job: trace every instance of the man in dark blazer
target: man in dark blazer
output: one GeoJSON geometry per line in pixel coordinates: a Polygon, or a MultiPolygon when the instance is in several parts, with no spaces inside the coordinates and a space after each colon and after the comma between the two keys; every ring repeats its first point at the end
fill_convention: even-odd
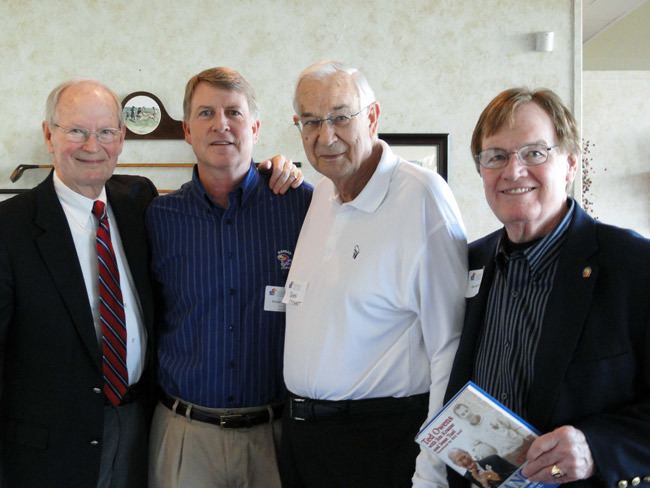
{"type": "MultiPolygon", "coordinates": [[[[449,400],[470,378],[544,433],[529,447],[524,474],[532,480],[548,483],[578,482],[574,486],[617,486],[621,488],[650,484],[650,242],[633,232],[594,221],[566,192],[577,170],[580,141],[573,116],[552,91],[543,90],[509,89],[497,96],[481,114],[471,144],[489,205],[505,227],[471,244],[469,254],[470,279],[464,328],[445,397],[449,400]]],[[[466,480],[449,470],[449,480],[452,487],[468,485],[466,480]]]]}
{"type": "Polygon", "coordinates": [[[63,83],[49,95],[43,130],[48,150],[53,156],[54,171],[36,188],[0,204],[0,466],[6,488],[53,487],[146,487],[148,410],[147,403],[147,380],[152,347],[152,297],[148,271],[148,254],[143,220],[145,208],[157,192],[149,179],[132,176],[112,176],[125,137],[119,100],[107,87],[89,80],[63,83]],[[98,325],[97,256],[94,245],[97,221],[90,212],[95,199],[107,203],[111,237],[117,259],[126,318],[127,342],[128,390],[116,407],[105,397],[102,370],[101,329],[98,325]]]}

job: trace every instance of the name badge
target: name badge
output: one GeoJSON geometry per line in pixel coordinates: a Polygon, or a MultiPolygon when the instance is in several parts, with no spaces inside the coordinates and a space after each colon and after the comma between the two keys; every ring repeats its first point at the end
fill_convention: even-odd
{"type": "Polygon", "coordinates": [[[285,312],[286,305],[282,302],[285,295],[285,288],[278,286],[265,286],[264,307],[264,311],[281,312],[285,312]]]}
{"type": "Polygon", "coordinates": [[[286,288],[286,292],[283,300],[282,300],[284,304],[299,305],[303,302],[307,287],[307,283],[293,280],[288,282],[286,288]]]}
{"type": "Polygon", "coordinates": [[[484,268],[474,270],[470,270],[468,274],[468,283],[467,288],[465,294],[465,298],[471,298],[477,295],[479,290],[483,275],[484,268]]]}

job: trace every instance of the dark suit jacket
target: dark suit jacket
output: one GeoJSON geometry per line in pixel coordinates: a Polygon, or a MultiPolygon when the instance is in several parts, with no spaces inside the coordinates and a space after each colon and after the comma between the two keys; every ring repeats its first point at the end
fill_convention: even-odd
{"type": "MultiPolygon", "coordinates": [[[[559,258],[558,269],[545,314],[540,341],[534,362],[534,377],[527,404],[528,422],[545,433],[563,425],[571,425],[583,431],[591,449],[598,474],[587,481],[575,483],[576,486],[616,486],[618,481],[650,475],[650,242],[633,232],[600,223],[592,219],[576,204],[575,213],[559,258]]],[[[472,378],[476,351],[482,330],[488,293],[494,276],[494,257],[501,230],[470,244],[469,270],[485,268],[478,295],[467,300],[464,327],[446,395],[447,400],[472,378]]],[[[464,479],[449,472],[450,486],[462,486],[464,479]]]]}
{"type": "MultiPolygon", "coordinates": [[[[98,477],[103,427],[104,395],[94,389],[102,387],[101,354],[80,266],[66,218],[55,192],[51,173],[42,183],[32,190],[0,204],[0,445],[2,453],[0,468],[4,470],[9,487],[95,487],[98,477]]],[[[145,178],[130,176],[113,176],[106,184],[107,196],[116,218],[124,249],[142,307],[144,323],[151,339],[153,303],[148,268],[149,257],[144,226],[144,210],[156,193],[153,184],[145,178]]],[[[152,358],[150,349],[146,357],[152,358]]]]}

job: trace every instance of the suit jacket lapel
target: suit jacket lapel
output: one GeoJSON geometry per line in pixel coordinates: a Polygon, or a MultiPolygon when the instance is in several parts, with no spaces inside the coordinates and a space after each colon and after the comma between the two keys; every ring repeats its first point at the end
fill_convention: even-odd
{"type": "Polygon", "coordinates": [[[485,238],[486,242],[477,243],[471,246],[469,263],[470,273],[475,270],[483,269],[483,274],[478,292],[476,296],[466,299],[466,306],[464,324],[460,342],[450,377],[446,400],[450,399],[453,395],[473,377],[474,367],[478,345],[478,339],[481,337],[489,292],[492,284],[495,268],[495,262],[494,257],[497,244],[502,231],[498,231],[485,238]]]}
{"type": "Polygon", "coordinates": [[[568,236],[560,255],[554,285],[547,306],[534,365],[534,377],[528,400],[529,422],[544,431],[548,430],[559,391],[558,387],[562,382],[582,332],[591,304],[594,286],[598,277],[598,266],[593,256],[597,249],[596,229],[593,220],[585,214],[583,210],[576,205],[574,218],[568,230],[568,236]]]}
{"type": "Polygon", "coordinates": [[[98,342],[94,326],[94,322],[80,265],[68,223],[53,186],[52,174],[35,189],[36,197],[36,211],[33,223],[43,231],[35,237],[35,241],[44,262],[69,313],[75,328],[97,367],[100,368],[100,355],[98,342]]]}

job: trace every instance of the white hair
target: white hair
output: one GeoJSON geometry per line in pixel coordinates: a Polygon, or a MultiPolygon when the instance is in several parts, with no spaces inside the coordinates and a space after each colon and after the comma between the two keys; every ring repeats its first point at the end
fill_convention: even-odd
{"type": "Polygon", "coordinates": [[[74,86],[82,84],[92,84],[97,86],[106,91],[111,97],[115,103],[116,113],[118,117],[119,126],[121,127],[123,123],[123,114],[120,100],[116,93],[105,85],[97,80],[93,79],[76,78],[64,82],[55,87],[50,93],[46,101],[45,118],[49,125],[53,125],[56,123],[55,118],[57,106],[62,93],[67,89],[74,86]]]}
{"type": "Polygon", "coordinates": [[[328,60],[315,63],[303,70],[299,75],[294,92],[293,106],[297,115],[299,111],[299,107],[297,98],[299,85],[305,79],[323,79],[338,73],[345,73],[350,76],[356,87],[361,109],[376,101],[375,95],[367,80],[361,71],[356,68],[349,66],[337,61],[328,60]]]}

